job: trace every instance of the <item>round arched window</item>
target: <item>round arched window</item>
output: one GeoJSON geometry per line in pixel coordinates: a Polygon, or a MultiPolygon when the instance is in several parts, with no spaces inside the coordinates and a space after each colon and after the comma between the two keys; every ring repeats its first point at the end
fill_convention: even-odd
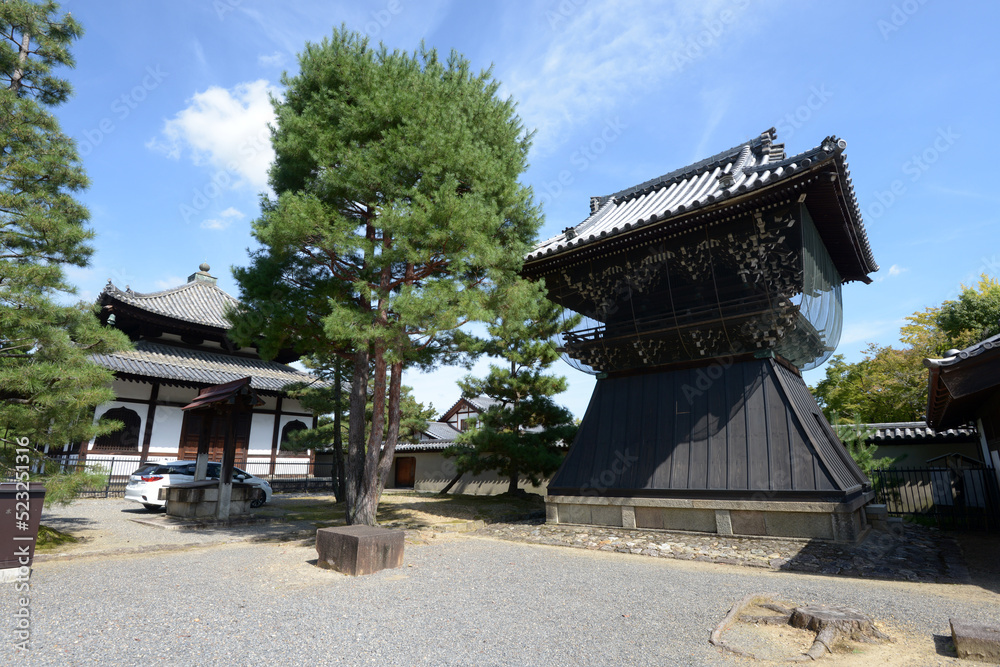
{"type": "Polygon", "coordinates": [[[306,424],[299,420],[295,420],[286,424],[283,428],[281,433],[280,448],[284,450],[291,434],[297,431],[305,430],[308,428],[306,424]]]}
{"type": "Polygon", "coordinates": [[[94,449],[109,450],[122,450],[139,451],[139,437],[141,422],[139,415],[133,410],[122,407],[107,410],[100,418],[100,422],[119,421],[125,425],[122,429],[98,437],[94,444],[94,449]]]}

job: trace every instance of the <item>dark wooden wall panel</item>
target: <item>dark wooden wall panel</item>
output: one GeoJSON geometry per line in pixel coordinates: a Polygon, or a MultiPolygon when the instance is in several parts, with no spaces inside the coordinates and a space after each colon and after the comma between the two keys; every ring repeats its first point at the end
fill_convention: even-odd
{"type": "Polygon", "coordinates": [[[765,385],[768,408],[768,447],[770,490],[791,490],[791,462],[788,423],[788,411],[782,408],[784,404],[782,394],[775,379],[769,375],[765,385]]]}
{"type": "Polygon", "coordinates": [[[766,419],[763,384],[764,367],[756,366],[749,388],[749,396],[746,404],[748,427],[747,435],[749,475],[749,490],[768,490],[768,473],[766,419]]]}
{"type": "Polygon", "coordinates": [[[859,488],[859,479],[843,461],[847,455],[840,443],[830,440],[830,430],[800,377],[768,358],[734,364],[708,383],[698,384],[697,368],[599,379],[578,435],[562,467],[548,486],[554,495],[572,494],[645,495],[676,491],[742,493],[749,498],[760,492],[825,492],[846,493],[859,488]],[[626,465],[627,456],[638,458],[626,465]]]}
{"type": "Polygon", "coordinates": [[[726,402],[728,378],[727,374],[715,382],[707,394],[708,402],[707,406],[708,414],[707,426],[709,439],[707,448],[708,454],[708,489],[725,489],[727,485],[728,473],[728,452],[727,448],[729,415],[726,402]]]}
{"type": "Polygon", "coordinates": [[[729,375],[732,381],[727,388],[730,417],[726,426],[728,432],[729,446],[729,482],[727,488],[735,490],[749,489],[748,477],[749,473],[748,461],[746,387],[746,369],[744,364],[738,364],[730,369],[729,375]]]}

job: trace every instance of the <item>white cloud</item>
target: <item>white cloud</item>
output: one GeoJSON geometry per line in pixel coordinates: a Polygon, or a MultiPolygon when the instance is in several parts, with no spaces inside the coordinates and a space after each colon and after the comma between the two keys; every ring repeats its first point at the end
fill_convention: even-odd
{"type": "Polygon", "coordinates": [[[268,95],[280,92],[266,80],[257,80],[226,89],[214,86],[193,96],[188,107],[166,122],[159,136],[147,143],[147,147],[157,150],[176,160],[186,153],[196,165],[209,167],[215,170],[228,172],[233,179],[233,187],[247,184],[259,191],[267,188],[267,170],[274,157],[267,123],[274,122],[274,113],[268,95]]]}
{"type": "Polygon", "coordinates": [[[890,266],[886,274],[876,277],[875,282],[881,282],[889,278],[896,277],[908,271],[909,269],[894,264],[890,266]]]}
{"type": "Polygon", "coordinates": [[[230,207],[220,212],[217,218],[203,220],[200,226],[204,229],[219,230],[223,230],[229,227],[232,223],[243,219],[245,216],[242,212],[233,207],[230,207]]]}
{"type": "Polygon", "coordinates": [[[286,61],[286,55],[280,51],[276,51],[269,55],[258,55],[258,64],[265,67],[283,67],[286,61]]]}
{"type": "Polygon", "coordinates": [[[616,4],[613,12],[601,4],[562,3],[545,12],[549,34],[539,34],[524,42],[543,45],[545,52],[527,51],[519,61],[504,69],[504,87],[519,103],[518,112],[528,129],[536,128],[535,148],[544,154],[554,149],[563,139],[570,128],[604,116],[613,116],[615,106],[636,104],[650,91],[660,89],[666,79],[685,74],[700,61],[730,48],[735,37],[756,22],[744,3],[737,0],[713,0],[696,3],[677,2],[669,5],[659,2],[633,0],[616,4]]]}
{"type": "Polygon", "coordinates": [[[892,320],[868,320],[844,324],[838,346],[842,349],[846,346],[861,343],[877,342],[893,331],[897,330],[904,322],[901,318],[892,320]]]}
{"type": "Polygon", "coordinates": [[[163,279],[156,280],[154,284],[157,290],[163,290],[173,288],[186,283],[186,279],[175,275],[170,275],[163,279]]]}

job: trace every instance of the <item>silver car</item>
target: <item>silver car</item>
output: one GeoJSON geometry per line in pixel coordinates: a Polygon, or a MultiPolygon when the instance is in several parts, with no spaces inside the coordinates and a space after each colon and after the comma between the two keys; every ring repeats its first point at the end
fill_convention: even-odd
{"type": "MultiPolygon", "coordinates": [[[[166,501],[160,499],[160,489],[167,486],[194,481],[195,461],[171,461],[159,463],[147,463],[136,470],[130,477],[125,492],[125,499],[141,503],[147,510],[154,511],[164,508],[166,501]]],[[[257,487],[257,492],[251,502],[251,507],[257,508],[270,501],[273,493],[270,484],[265,480],[235,467],[233,481],[251,485],[257,487]]],[[[208,462],[207,479],[218,480],[221,474],[221,464],[216,462],[208,462]]]]}

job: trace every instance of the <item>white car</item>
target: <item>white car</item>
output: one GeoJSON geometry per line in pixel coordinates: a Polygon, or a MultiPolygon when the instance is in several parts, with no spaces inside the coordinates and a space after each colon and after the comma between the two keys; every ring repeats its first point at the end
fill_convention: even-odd
{"type": "MultiPolygon", "coordinates": [[[[140,503],[148,510],[154,511],[163,508],[167,502],[160,499],[160,489],[166,486],[194,481],[195,461],[171,461],[169,462],[144,464],[131,475],[125,491],[125,499],[140,503]]],[[[273,493],[270,484],[265,480],[250,474],[238,468],[234,468],[233,481],[251,485],[259,489],[251,503],[251,507],[257,508],[270,501],[273,493]]],[[[208,462],[207,479],[219,479],[221,472],[221,463],[208,462]]]]}

